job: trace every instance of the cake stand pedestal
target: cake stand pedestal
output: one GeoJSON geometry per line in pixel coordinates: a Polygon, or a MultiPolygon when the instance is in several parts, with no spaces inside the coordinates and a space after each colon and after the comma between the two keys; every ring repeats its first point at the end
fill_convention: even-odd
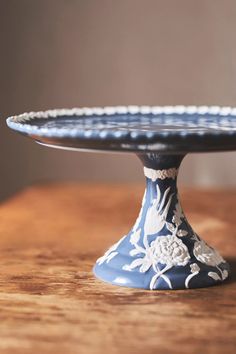
{"type": "Polygon", "coordinates": [[[138,155],[144,166],[144,173],[146,177],[146,188],[143,199],[141,210],[135,224],[127,236],[125,236],[108,250],[105,255],[98,259],[94,269],[95,276],[103,280],[118,285],[150,289],[179,289],[209,286],[228,278],[229,266],[216,250],[209,246],[193,231],[184,214],[180,203],[177,188],[177,177],[179,167],[184,155],[160,155],[152,153],[138,155]]]}

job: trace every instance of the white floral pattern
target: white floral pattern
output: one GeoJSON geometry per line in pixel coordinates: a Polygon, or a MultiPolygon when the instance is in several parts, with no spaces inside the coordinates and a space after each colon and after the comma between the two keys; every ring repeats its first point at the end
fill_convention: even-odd
{"type": "MultiPolygon", "coordinates": [[[[175,179],[177,174],[177,169],[162,170],[158,171],[145,168],[145,175],[152,181],[151,193],[146,190],[143,198],[141,210],[129,237],[131,248],[128,254],[133,258],[130,264],[123,264],[122,270],[129,272],[138,272],[143,273],[150,272],[149,288],[152,290],[158,288],[157,282],[161,278],[168,286],[171,290],[173,288],[172,279],[167,272],[174,267],[186,267],[182,273],[187,275],[183,280],[186,288],[191,287],[191,283],[193,278],[198,276],[202,271],[206,272],[206,266],[210,268],[207,275],[215,281],[222,281],[228,277],[228,272],[222,264],[225,262],[218,252],[209,246],[202,240],[198,236],[191,228],[188,224],[177,196],[175,188],[173,189],[173,182],[167,186],[165,190],[161,192],[159,184],[155,182],[158,178],[162,180],[166,178],[175,179]],[[154,191],[155,195],[151,202],[151,204],[147,210],[144,209],[148,202],[145,198],[151,198],[154,191]],[[170,206],[175,202],[174,208],[170,206]]],[[[118,247],[126,236],[124,236],[121,240],[114,245],[101,257],[97,261],[98,265],[108,263],[118,255],[118,247]]]]}
{"type": "Polygon", "coordinates": [[[173,235],[168,235],[166,236],[162,236],[158,237],[155,241],[151,242],[151,247],[153,250],[154,259],[159,263],[164,265],[175,266],[185,266],[188,262],[190,258],[189,254],[188,249],[181,239],[173,235]]]}
{"type": "Polygon", "coordinates": [[[173,194],[170,194],[170,187],[166,189],[162,196],[161,193],[160,188],[157,183],[156,188],[156,197],[153,201],[147,212],[144,225],[143,245],[142,247],[139,243],[141,236],[141,228],[137,229],[137,221],[130,237],[130,243],[135,247],[130,251],[130,255],[135,258],[131,263],[123,266],[123,270],[130,271],[139,268],[139,273],[146,273],[151,267],[155,273],[150,282],[150,289],[154,289],[158,278],[162,278],[168,284],[169,288],[173,288],[170,280],[165,273],[174,266],[186,266],[190,259],[190,255],[187,247],[180,238],[186,236],[188,232],[180,227],[184,218],[183,212],[179,202],[177,202],[173,214],[172,223],[167,222],[167,218],[172,200],[173,194]],[[166,226],[170,233],[167,235],[159,236],[150,242],[149,240],[149,236],[157,234],[165,228],[166,226]],[[165,266],[161,269],[159,268],[160,264],[165,266]]]}
{"type": "Polygon", "coordinates": [[[199,240],[195,242],[193,250],[194,255],[198,261],[207,265],[212,266],[214,267],[219,265],[221,263],[225,262],[218,252],[209,246],[202,240],[199,240]]]}
{"type": "MultiPolygon", "coordinates": [[[[129,254],[135,258],[131,263],[123,265],[123,270],[132,271],[137,269],[141,273],[147,272],[151,269],[155,272],[150,281],[149,289],[155,289],[157,280],[161,277],[168,285],[172,289],[172,284],[166,273],[173,267],[180,266],[185,266],[191,261],[191,257],[188,248],[181,238],[185,238],[190,230],[192,234],[187,238],[194,242],[193,253],[197,261],[216,268],[219,272],[209,272],[208,276],[216,280],[224,280],[228,275],[227,270],[223,270],[218,266],[222,263],[225,262],[218,252],[211,248],[194,233],[189,228],[187,230],[181,226],[186,219],[178,199],[174,210],[172,211],[173,215],[170,215],[170,207],[173,200],[173,194],[171,194],[171,187],[166,188],[162,195],[158,183],[155,184],[156,190],[156,198],[154,198],[151,205],[147,211],[143,229],[143,237],[141,237],[142,229],[138,226],[141,219],[140,214],[130,237],[130,242],[133,247],[129,254]],[[170,232],[166,235],[159,235],[165,228],[170,232]],[[155,239],[153,241],[153,235],[157,235],[155,239]],[[152,237],[150,242],[150,236],[152,237]]],[[[173,168],[164,173],[163,170],[159,172],[151,169],[145,169],[145,175],[154,182],[159,178],[175,178],[177,173],[173,168]]],[[[191,279],[198,275],[201,271],[200,265],[196,263],[190,263],[190,271],[185,280],[185,287],[189,288],[191,279]]]]}
{"type": "Polygon", "coordinates": [[[174,168],[159,170],[155,170],[150,168],[144,167],[144,173],[146,177],[150,179],[154,182],[158,179],[165,180],[163,179],[170,178],[174,179],[177,177],[178,173],[178,169],[174,168]]]}
{"type": "Polygon", "coordinates": [[[222,270],[219,266],[220,264],[225,263],[225,261],[218,252],[218,251],[214,249],[209,246],[202,240],[197,240],[194,245],[193,253],[197,260],[204,264],[208,265],[209,266],[215,267],[218,272],[208,272],[208,276],[215,280],[216,281],[222,281],[226,279],[229,275],[227,270],[226,269],[222,270]]]}
{"type": "Polygon", "coordinates": [[[134,242],[135,248],[129,252],[131,256],[139,255],[143,257],[137,258],[129,265],[125,265],[122,269],[130,271],[140,266],[139,271],[142,273],[146,272],[152,267],[156,274],[153,277],[150,283],[150,289],[154,289],[157,280],[160,276],[167,282],[170,288],[172,287],[170,281],[167,277],[164,277],[164,273],[168,270],[174,266],[183,266],[187,264],[190,258],[188,250],[185,244],[179,238],[174,235],[169,235],[165,236],[161,236],[152,241],[149,247],[145,248],[141,247],[134,242]],[[158,263],[166,266],[161,270],[158,268],[158,263]]]}
{"type": "Polygon", "coordinates": [[[225,261],[222,257],[218,252],[218,251],[207,245],[207,243],[202,240],[194,233],[192,237],[195,241],[193,249],[193,253],[197,260],[202,263],[208,266],[214,267],[218,272],[219,273],[211,271],[207,275],[216,281],[222,281],[228,278],[229,274],[227,270],[226,269],[222,270],[219,265],[225,263],[225,261]]]}

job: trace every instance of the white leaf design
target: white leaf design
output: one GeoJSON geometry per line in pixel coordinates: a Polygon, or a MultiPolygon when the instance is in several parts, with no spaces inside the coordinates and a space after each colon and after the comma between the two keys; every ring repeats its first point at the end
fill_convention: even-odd
{"type": "Polygon", "coordinates": [[[182,237],[187,235],[189,233],[185,230],[181,229],[177,232],[177,236],[182,237]]]}
{"type": "Polygon", "coordinates": [[[140,268],[140,272],[143,273],[144,273],[149,270],[152,264],[151,263],[148,259],[144,258],[144,260],[140,268]]]}
{"type": "Polygon", "coordinates": [[[130,238],[130,243],[133,244],[133,245],[138,243],[140,238],[141,232],[141,228],[137,231],[133,232],[130,238]]]}
{"type": "Polygon", "coordinates": [[[168,229],[170,232],[174,232],[175,230],[175,228],[173,224],[168,222],[166,222],[166,225],[168,229]]]}
{"type": "Polygon", "coordinates": [[[147,212],[144,227],[144,234],[147,235],[152,235],[157,233],[162,230],[166,222],[166,220],[169,210],[173,195],[173,194],[169,195],[170,189],[170,187],[166,189],[162,197],[161,196],[161,192],[159,187],[158,185],[156,186],[157,192],[157,198],[153,200],[152,204],[149,208],[147,212]]]}
{"type": "Polygon", "coordinates": [[[138,258],[133,261],[132,262],[130,265],[127,265],[123,266],[123,269],[126,270],[131,270],[142,265],[143,263],[143,258],[138,258]]]}
{"type": "Polygon", "coordinates": [[[221,280],[220,276],[215,272],[209,272],[208,275],[209,276],[212,278],[217,281],[217,280],[221,280]]]}
{"type": "Polygon", "coordinates": [[[115,257],[118,253],[119,252],[113,252],[109,254],[106,259],[106,263],[109,263],[111,259],[115,257]]]}
{"type": "Polygon", "coordinates": [[[135,256],[139,254],[143,253],[139,248],[135,248],[133,249],[129,252],[130,256],[135,256]]]}
{"type": "Polygon", "coordinates": [[[119,253],[117,252],[115,252],[118,247],[124,239],[127,236],[125,235],[116,243],[108,249],[102,257],[98,258],[96,263],[99,265],[103,264],[105,262],[107,263],[119,253]]]}
{"type": "Polygon", "coordinates": [[[132,270],[128,264],[126,264],[121,268],[126,271],[131,271],[132,270]]]}

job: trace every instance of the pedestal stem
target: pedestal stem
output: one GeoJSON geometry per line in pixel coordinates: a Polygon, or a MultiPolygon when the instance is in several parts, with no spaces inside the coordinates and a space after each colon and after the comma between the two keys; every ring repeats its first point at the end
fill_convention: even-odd
{"type": "Polygon", "coordinates": [[[107,251],[103,257],[99,258],[94,268],[96,276],[113,284],[150,289],[178,289],[210,286],[222,281],[228,277],[229,266],[219,254],[219,253],[209,246],[194,232],[186,219],[179,201],[177,189],[177,177],[179,167],[184,155],[160,155],[151,153],[138,155],[144,166],[144,173],[146,177],[146,189],[143,199],[141,211],[131,231],[107,251]]]}

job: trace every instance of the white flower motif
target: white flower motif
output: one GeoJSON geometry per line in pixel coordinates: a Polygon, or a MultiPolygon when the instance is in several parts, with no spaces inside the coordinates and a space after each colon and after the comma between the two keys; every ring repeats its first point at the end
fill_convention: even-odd
{"type": "MultiPolygon", "coordinates": [[[[190,254],[189,254],[187,246],[183,243],[181,239],[174,235],[169,235],[165,236],[161,236],[151,243],[151,248],[153,248],[154,259],[157,259],[158,263],[164,264],[166,266],[161,270],[157,271],[155,275],[152,278],[150,282],[150,288],[151,290],[155,289],[155,285],[158,278],[164,274],[167,271],[174,266],[185,266],[189,262],[190,258],[190,254]]],[[[171,284],[168,278],[168,284],[171,289],[171,284]]]]}
{"type": "Polygon", "coordinates": [[[196,259],[202,263],[206,264],[210,266],[217,266],[221,263],[225,262],[218,252],[209,246],[202,240],[199,240],[194,243],[193,253],[196,258],[196,259]]]}
{"type": "Polygon", "coordinates": [[[195,257],[201,262],[209,266],[215,267],[219,272],[219,274],[216,272],[208,272],[208,276],[215,280],[216,281],[221,281],[225,280],[228,276],[228,271],[226,270],[222,270],[219,265],[222,263],[225,263],[225,261],[216,250],[215,250],[209,246],[202,240],[197,240],[194,244],[193,252],[195,257]]]}
{"type": "Polygon", "coordinates": [[[134,256],[138,254],[144,254],[144,257],[135,259],[130,265],[126,265],[124,269],[127,270],[131,270],[139,266],[140,266],[140,272],[145,272],[158,263],[169,266],[183,266],[187,264],[190,258],[188,250],[185,244],[177,237],[173,235],[168,235],[166,236],[160,236],[155,240],[151,242],[150,246],[146,249],[139,247],[134,250],[131,250],[130,254],[134,256]]]}
{"type": "Polygon", "coordinates": [[[151,244],[151,248],[153,251],[153,256],[154,260],[161,264],[175,266],[185,266],[190,259],[190,257],[187,246],[183,243],[181,239],[180,239],[174,235],[169,235],[165,236],[161,236],[157,238],[151,244]]]}
{"type": "Polygon", "coordinates": [[[142,273],[146,272],[152,267],[156,274],[152,278],[150,282],[150,289],[154,289],[156,281],[159,277],[163,277],[168,284],[170,288],[172,287],[169,279],[163,274],[168,270],[174,266],[185,266],[189,262],[190,258],[189,254],[188,249],[181,239],[174,235],[169,235],[165,236],[158,236],[155,240],[151,242],[150,246],[145,248],[141,247],[136,244],[135,245],[136,248],[130,251],[130,255],[134,256],[139,254],[145,256],[138,258],[134,259],[131,264],[122,266],[125,271],[131,271],[139,266],[139,272],[142,273]],[[160,270],[158,266],[158,263],[166,266],[161,270],[160,270]]]}

